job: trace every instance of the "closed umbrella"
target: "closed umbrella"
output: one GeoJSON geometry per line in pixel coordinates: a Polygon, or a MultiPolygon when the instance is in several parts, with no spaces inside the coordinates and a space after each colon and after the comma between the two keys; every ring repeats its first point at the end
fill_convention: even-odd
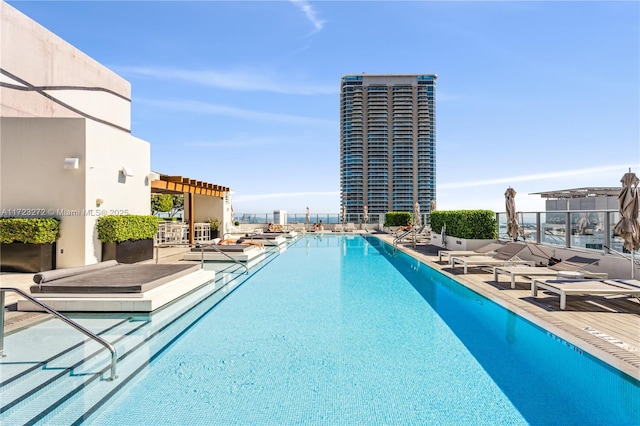
{"type": "Polygon", "coordinates": [[[421,226],[420,203],[416,202],[414,206],[414,213],[413,211],[414,226],[418,227],[421,226]]]}
{"type": "Polygon", "coordinates": [[[516,216],[515,198],[516,192],[513,188],[509,187],[505,193],[505,199],[507,222],[507,234],[511,236],[515,242],[518,237],[520,229],[516,216]]]}
{"type": "Polygon", "coordinates": [[[342,221],[344,224],[347,220],[347,210],[346,205],[344,205],[342,211],[342,221]]]}
{"type": "Polygon", "coordinates": [[[368,206],[364,206],[363,215],[363,220],[366,224],[367,223],[369,219],[368,210],[368,206]]]}
{"type": "Polygon", "coordinates": [[[436,210],[436,200],[431,200],[430,205],[430,212],[432,212],[436,210]]]}
{"type": "Polygon", "coordinates": [[[305,220],[305,224],[309,224],[310,222],[310,211],[308,205],[306,208],[305,220]]]}
{"type": "Polygon", "coordinates": [[[640,179],[630,171],[621,178],[622,188],[618,196],[619,210],[622,217],[614,227],[614,232],[623,238],[624,242],[624,247],[631,252],[632,270],[632,279],[635,279],[635,274],[634,251],[640,249],[640,223],[638,222],[639,208],[639,201],[638,186],[640,179]]]}

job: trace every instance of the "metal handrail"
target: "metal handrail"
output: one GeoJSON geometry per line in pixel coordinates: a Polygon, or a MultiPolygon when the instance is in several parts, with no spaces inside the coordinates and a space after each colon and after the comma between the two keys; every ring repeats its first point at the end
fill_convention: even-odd
{"type": "Polygon", "coordinates": [[[196,244],[184,243],[162,243],[156,245],[156,265],[159,259],[159,254],[158,250],[160,247],[183,246],[191,248],[201,248],[201,269],[204,269],[204,247],[211,247],[219,253],[228,258],[233,262],[245,268],[248,275],[250,269],[244,264],[218,248],[215,243],[200,243],[196,244]]]}
{"type": "Polygon", "coordinates": [[[208,244],[200,244],[201,254],[201,264],[203,268],[204,262],[204,247],[210,247],[212,248],[219,253],[227,257],[232,261],[236,263],[245,268],[247,275],[249,272],[248,266],[234,258],[227,253],[221,250],[217,247],[215,243],[210,243],[208,244]]]}
{"type": "MultiPolygon", "coordinates": [[[[24,291],[18,288],[8,287],[0,287],[0,291],[2,294],[2,310],[0,314],[1,319],[0,324],[4,325],[4,291],[11,291],[19,294],[69,325],[107,348],[111,353],[111,365],[110,370],[111,376],[106,380],[111,381],[117,379],[116,371],[117,355],[115,347],[110,343],[104,339],[50,307],[34,298],[24,291]]],[[[3,352],[4,330],[4,326],[0,332],[0,352],[3,352]]]]}
{"type": "Polygon", "coordinates": [[[414,233],[416,232],[415,228],[411,228],[413,229],[406,230],[403,234],[399,235],[394,238],[393,242],[394,250],[397,246],[397,243],[402,240],[407,236],[412,233],[414,233]]]}
{"type": "MultiPolygon", "coordinates": [[[[270,240],[260,234],[256,233],[250,233],[252,234],[247,234],[246,238],[248,238],[251,240],[256,239],[270,242],[270,240]]],[[[271,247],[275,247],[278,252],[279,250],[279,246],[274,241],[274,244],[263,244],[266,250],[267,246],[271,247]]]]}

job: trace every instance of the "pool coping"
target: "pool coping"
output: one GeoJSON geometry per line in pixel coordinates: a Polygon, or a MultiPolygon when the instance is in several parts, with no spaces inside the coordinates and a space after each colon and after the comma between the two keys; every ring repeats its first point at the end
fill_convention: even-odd
{"type": "MultiPolygon", "coordinates": [[[[452,274],[443,269],[449,265],[439,264],[428,255],[417,252],[410,246],[400,244],[396,246],[398,250],[436,270],[440,273],[532,323],[564,340],[592,356],[635,379],[640,381],[640,354],[628,351],[607,341],[596,335],[566,322],[553,316],[554,311],[550,312],[541,307],[515,297],[504,297],[493,287],[485,283],[481,285],[463,276],[452,274]]],[[[393,246],[393,236],[382,234],[371,235],[388,244],[393,246]]],[[[437,259],[437,255],[433,257],[437,259]]]]}

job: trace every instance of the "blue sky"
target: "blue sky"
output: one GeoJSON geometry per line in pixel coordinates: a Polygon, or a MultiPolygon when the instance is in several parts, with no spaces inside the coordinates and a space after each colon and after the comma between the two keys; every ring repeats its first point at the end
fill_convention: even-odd
{"type": "Polygon", "coordinates": [[[484,208],[504,212],[504,192],[509,185],[517,190],[517,211],[544,211],[544,200],[528,193],[589,186],[616,187],[628,168],[640,175],[640,1],[537,1],[439,1],[282,1],[110,2],[8,1],[11,5],[132,83],[132,134],[151,143],[152,169],[163,174],[186,176],[232,188],[235,213],[264,213],[279,209],[301,214],[308,205],[313,213],[339,212],[339,91],[341,75],[356,73],[437,74],[436,104],[437,150],[437,202],[439,210],[484,208]]]}

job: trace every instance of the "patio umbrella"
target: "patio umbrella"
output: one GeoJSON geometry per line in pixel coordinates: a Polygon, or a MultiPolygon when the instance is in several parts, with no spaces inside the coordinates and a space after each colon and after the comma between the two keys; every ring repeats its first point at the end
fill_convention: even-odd
{"type": "Polygon", "coordinates": [[[631,252],[632,274],[632,279],[635,279],[635,274],[634,251],[640,249],[640,223],[638,222],[639,208],[639,201],[638,186],[640,179],[630,171],[621,178],[622,188],[618,196],[619,206],[619,210],[622,217],[614,227],[614,232],[623,238],[624,242],[624,247],[631,252]]]}
{"type": "Polygon", "coordinates": [[[343,205],[342,214],[342,222],[345,223],[347,219],[346,218],[347,214],[347,210],[346,205],[343,205]]]}
{"type": "Polygon", "coordinates": [[[308,205],[306,208],[305,220],[305,224],[309,224],[310,220],[310,211],[308,205]]]}
{"type": "Polygon", "coordinates": [[[431,200],[430,205],[430,212],[432,212],[436,210],[436,202],[435,200],[431,200]]]}
{"type": "Polygon", "coordinates": [[[515,242],[518,237],[520,231],[518,222],[516,216],[515,198],[516,192],[513,188],[510,187],[506,190],[505,195],[506,212],[507,220],[507,234],[511,236],[515,242]]]}
{"type": "Polygon", "coordinates": [[[416,202],[414,206],[413,218],[414,220],[414,226],[418,227],[421,226],[420,203],[416,202]]]}
{"type": "Polygon", "coordinates": [[[363,220],[366,224],[367,223],[369,219],[368,210],[368,206],[364,206],[363,215],[363,220]]]}

